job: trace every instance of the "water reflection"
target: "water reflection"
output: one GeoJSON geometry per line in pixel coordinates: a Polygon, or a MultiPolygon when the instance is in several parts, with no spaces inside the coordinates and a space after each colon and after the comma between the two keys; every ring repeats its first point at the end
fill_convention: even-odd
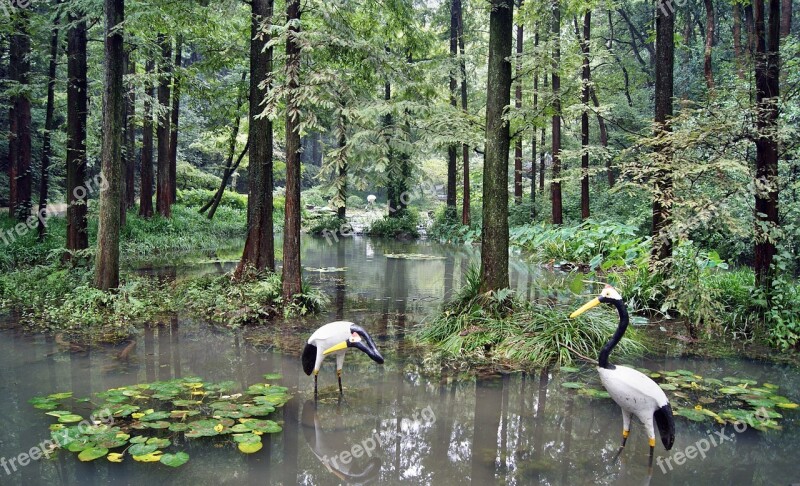
{"type": "MultiPolygon", "coordinates": [[[[292,319],[233,331],[174,316],[166,326],[145,327],[123,359],[119,357],[129,343],[116,347],[75,348],[61,336],[27,336],[17,330],[0,330],[0,457],[12,458],[49,436],[48,419],[28,404],[30,397],[72,389],[78,396],[134,383],[197,375],[211,381],[234,380],[243,388],[261,381],[264,373],[280,373],[295,397],[271,417],[282,423],[283,433],[263,436],[263,450],[246,457],[228,440],[176,442],[192,460],[178,470],[130,461],[81,463],[72,454],[58,453],[52,461],[38,461],[8,474],[0,467],[1,485],[134,484],[341,484],[346,483],[460,485],[498,484],[647,484],[647,438],[636,422],[621,462],[613,462],[621,424],[618,408],[609,400],[591,400],[561,386],[566,378],[551,370],[474,378],[450,368],[433,375],[425,355],[408,344],[408,331],[441,306],[444,293],[457,291],[476,255],[468,248],[377,241],[355,238],[332,247],[319,240],[304,240],[303,261],[306,267],[341,267],[345,272],[306,274],[332,297],[330,313],[309,319],[292,319]],[[317,410],[306,402],[313,397],[313,383],[300,369],[299,353],[309,334],[321,324],[341,317],[361,324],[374,336],[387,361],[382,367],[354,352],[344,364],[348,379],[345,404],[321,403],[317,410]],[[373,453],[329,470],[320,459],[360,444],[372,436],[381,440],[373,453]],[[426,261],[386,259],[385,253],[432,253],[446,258],[426,261]]],[[[656,465],[651,484],[787,484],[800,481],[800,466],[792,454],[800,445],[798,415],[787,412],[783,430],[768,434],[749,431],[711,450],[703,461],[698,459],[662,472],[656,465]]],[[[737,373],[780,385],[789,398],[797,402],[800,379],[794,369],[745,361],[660,358],[656,361],[633,363],[656,369],[691,369],[702,375],[722,377],[737,373]]],[[[514,262],[518,290],[530,298],[561,299],[553,284],[564,277],[514,262]]],[[[710,423],[694,424],[678,419],[675,453],[716,431],[710,423]]],[[[165,278],[180,278],[181,270],[160,269],[165,278]]],[[[597,380],[593,369],[585,369],[586,380],[597,380]]],[[[326,363],[324,373],[333,373],[334,362],[326,363]]],[[[656,456],[668,457],[662,448],[656,456]]]]}

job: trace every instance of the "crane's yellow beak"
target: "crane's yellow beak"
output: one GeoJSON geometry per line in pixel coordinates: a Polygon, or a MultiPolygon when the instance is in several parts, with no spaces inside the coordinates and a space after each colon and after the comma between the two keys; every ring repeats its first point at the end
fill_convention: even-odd
{"type": "Polygon", "coordinates": [[[348,342],[347,341],[343,341],[340,343],[335,345],[330,348],[329,348],[323,352],[323,355],[327,355],[334,352],[344,349],[348,348],[347,347],[348,342]]]}
{"type": "Polygon", "coordinates": [[[591,309],[595,307],[600,304],[599,298],[595,298],[585,304],[581,307],[570,314],[569,318],[574,318],[591,309]]]}

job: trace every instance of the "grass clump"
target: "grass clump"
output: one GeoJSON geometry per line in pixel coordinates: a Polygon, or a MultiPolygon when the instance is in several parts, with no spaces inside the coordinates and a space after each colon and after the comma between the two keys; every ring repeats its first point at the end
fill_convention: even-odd
{"type": "MultiPolygon", "coordinates": [[[[537,367],[572,364],[579,354],[593,357],[614,332],[618,323],[617,314],[607,309],[592,312],[571,320],[568,316],[573,309],[533,302],[527,302],[517,298],[510,289],[487,293],[478,293],[479,281],[477,272],[473,269],[468,276],[467,283],[452,302],[432,321],[416,333],[421,341],[437,345],[446,356],[481,362],[493,361],[513,366],[526,366],[537,367]]],[[[630,327],[626,335],[614,350],[616,355],[632,355],[643,351],[639,334],[630,327]]]]}

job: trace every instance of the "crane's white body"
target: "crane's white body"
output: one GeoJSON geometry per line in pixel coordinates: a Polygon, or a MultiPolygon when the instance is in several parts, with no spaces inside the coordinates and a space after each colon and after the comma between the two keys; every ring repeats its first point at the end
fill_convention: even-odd
{"type": "Polygon", "coordinates": [[[654,422],[654,411],[669,403],[663,390],[651,379],[637,370],[623,366],[616,366],[612,369],[598,367],[597,369],[603,385],[613,400],[621,407],[623,414],[623,430],[627,432],[630,428],[630,418],[631,414],[635,415],[644,425],[650,439],[655,439],[654,422]]]}
{"type": "MultiPolygon", "coordinates": [[[[325,357],[325,351],[334,346],[351,338],[351,327],[354,323],[347,321],[336,321],[324,325],[315,331],[308,340],[307,343],[316,347],[316,359],[314,368],[314,372],[318,372],[325,357]]],[[[337,364],[337,371],[342,369],[347,348],[329,353],[336,356],[337,364]]]]}

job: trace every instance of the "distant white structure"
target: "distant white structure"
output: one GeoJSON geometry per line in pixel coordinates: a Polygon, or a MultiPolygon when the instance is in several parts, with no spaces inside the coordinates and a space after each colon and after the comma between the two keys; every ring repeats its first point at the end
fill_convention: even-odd
{"type": "Polygon", "coordinates": [[[371,205],[375,203],[377,199],[378,198],[374,195],[371,194],[367,196],[367,201],[369,205],[371,205]]]}

